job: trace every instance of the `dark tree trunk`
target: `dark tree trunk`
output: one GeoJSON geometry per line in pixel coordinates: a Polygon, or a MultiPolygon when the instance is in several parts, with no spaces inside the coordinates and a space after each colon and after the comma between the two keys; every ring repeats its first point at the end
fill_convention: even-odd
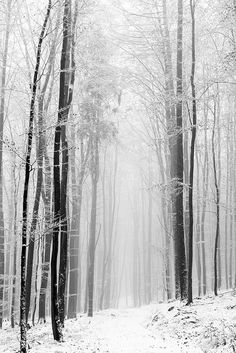
{"type": "Polygon", "coordinates": [[[26,338],[27,334],[26,321],[26,256],[27,234],[28,212],[28,196],[29,182],[31,167],[30,161],[31,157],[32,144],[33,136],[33,127],[35,106],[36,94],[38,82],[38,78],[41,56],[42,43],[44,38],[46,29],[47,23],[49,19],[51,8],[51,0],[49,0],[48,5],[47,11],[42,29],[40,34],[37,51],[36,64],[34,72],[33,84],[32,89],[32,94],[30,106],[30,110],[29,125],[27,139],[27,148],[25,166],[25,179],[24,184],[23,203],[22,226],[22,238],[21,261],[21,283],[20,306],[20,332],[21,336],[20,343],[20,353],[27,353],[27,345],[26,338]]]}
{"type": "MultiPolygon", "coordinates": [[[[66,128],[70,107],[72,100],[75,75],[74,50],[74,40],[72,49],[71,32],[71,2],[66,0],[64,4],[63,29],[63,38],[60,67],[61,68],[60,77],[59,102],[58,122],[55,130],[54,151],[54,218],[53,241],[53,245],[51,261],[51,307],[52,327],[54,339],[58,341],[62,341],[62,327],[64,324],[65,313],[64,311],[67,268],[68,227],[67,214],[67,189],[68,167],[68,146],[66,132],[66,128]],[[58,238],[60,234],[60,256],[59,279],[58,281],[57,268],[58,246],[58,238]],[[62,156],[62,161],[60,161],[60,152],[62,156]],[[63,162],[60,168],[60,162],[63,162]]],[[[74,27],[76,23],[78,6],[76,1],[75,5],[74,27]]]]}
{"type": "Polygon", "coordinates": [[[176,266],[175,264],[176,272],[176,290],[177,294],[182,300],[186,298],[186,266],[185,253],[184,230],[183,205],[183,135],[182,126],[183,106],[182,108],[183,100],[183,0],[178,0],[178,17],[177,40],[177,93],[176,116],[177,127],[176,162],[176,179],[177,183],[176,187],[175,200],[176,224],[175,225],[176,229],[175,234],[175,248],[176,266]]]}
{"type": "MultiPolygon", "coordinates": [[[[69,158],[68,149],[68,145],[66,133],[66,123],[68,119],[69,110],[73,95],[73,89],[75,77],[75,60],[74,56],[75,46],[75,38],[76,24],[78,8],[78,3],[76,0],[75,5],[75,9],[72,30],[68,27],[67,32],[68,32],[67,36],[71,35],[72,42],[67,42],[67,53],[65,53],[65,65],[68,69],[70,65],[71,73],[70,82],[66,83],[71,86],[67,88],[67,95],[68,95],[66,111],[63,117],[64,123],[61,129],[61,137],[62,159],[61,186],[61,244],[60,257],[59,280],[58,298],[59,304],[59,309],[60,321],[62,325],[64,325],[65,311],[65,294],[67,271],[67,263],[68,241],[68,229],[67,210],[66,206],[67,202],[67,192],[68,170],[68,162],[69,158]],[[69,56],[71,51],[71,58],[69,56]],[[71,64],[70,64],[69,60],[71,59],[71,64]]],[[[68,21],[71,21],[71,8],[68,15],[68,21]]],[[[64,37],[65,41],[69,38],[64,37]]]]}

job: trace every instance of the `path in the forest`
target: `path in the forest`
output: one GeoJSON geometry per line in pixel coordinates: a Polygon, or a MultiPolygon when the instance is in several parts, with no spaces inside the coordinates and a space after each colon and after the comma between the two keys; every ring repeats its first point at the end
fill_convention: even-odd
{"type": "Polygon", "coordinates": [[[83,343],[80,347],[79,351],[84,353],[87,351],[91,352],[114,353],[180,353],[190,352],[187,348],[178,346],[177,342],[167,337],[162,337],[157,331],[153,331],[150,325],[153,316],[155,312],[155,306],[149,306],[135,309],[128,309],[116,311],[111,310],[98,313],[91,319],[84,321],[84,326],[82,330],[85,334],[83,337],[83,343]],[[84,350],[86,346],[89,350],[84,350]]]}

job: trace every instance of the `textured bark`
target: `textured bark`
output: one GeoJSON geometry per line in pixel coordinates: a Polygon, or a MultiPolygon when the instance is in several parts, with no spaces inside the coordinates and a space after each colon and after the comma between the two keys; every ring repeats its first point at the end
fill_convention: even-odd
{"type": "MultiPolygon", "coordinates": [[[[63,218],[63,236],[62,234],[63,241],[66,237],[65,233],[67,224],[65,224],[65,205],[63,205],[63,213],[61,210],[61,187],[60,148],[62,129],[62,124],[66,123],[68,108],[67,109],[68,89],[68,74],[69,64],[68,59],[69,34],[68,27],[70,7],[69,1],[67,0],[64,4],[63,27],[63,39],[61,55],[60,70],[59,106],[58,117],[58,121],[55,129],[54,146],[53,176],[54,194],[54,215],[53,234],[52,245],[51,268],[51,316],[53,336],[55,340],[60,341],[63,339],[62,332],[62,324],[60,320],[62,313],[64,302],[59,303],[59,298],[62,302],[62,297],[63,293],[58,294],[58,286],[62,286],[62,275],[65,282],[64,266],[59,283],[58,282],[57,264],[59,243],[58,241],[60,233],[60,223],[63,218]]],[[[64,142],[65,144],[65,124],[64,126],[64,142]]],[[[64,259],[64,254],[62,253],[62,262],[64,259]]],[[[63,162],[65,162],[65,153],[63,154],[64,159],[63,162]]],[[[63,184],[63,189],[65,189],[65,184],[63,184]]],[[[61,268],[61,261],[60,266],[61,268]]]]}
{"type": "Polygon", "coordinates": [[[71,17],[71,8],[69,8],[67,30],[67,36],[65,31],[64,33],[65,49],[65,69],[70,69],[71,73],[67,80],[65,88],[65,97],[68,97],[66,102],[65,111],[63,114],[63,123],[61,129],[61,142],[62,156],[61,179],[61,208],[60,212],[61,222],[60,257],[59,280],[58,297],[60,322],[64,327],[65,309],[65,294],[67,271],[68,234],[67,205],[67,193],[68,171],[68,160],[69,162],[68,146],[66,130],[66,125],[68,118],[69,111],[73,96],[73,92],[75,77],[75,60],[74,56],[75,46],[75,34],[78,11],[78,1],[76,1],[72,28],[70,27],[71,17]]]}
{"type": "Polygon", "coordinates": [[[38,81],[38,77],[41,57],[41,53],[42,45],[45,34],[47,24],[49,19],[51,8],[51,0],[49,0],[46,14],[40,35],[37,49],[36,64],[34,74],[32,89],[32,94],[30,106],[30,111],[29,124],[27,138],[27,146],[25,166],[25,171],[24,190],[23,194],[22,229],[22,237],[21,260],[21,283],[20,306],[20,353],[27,353],[27,343],[26,338],[27,334],[26,321],[26,253],[27,237],[28,215],[28,198],[29,182],[31,167],[30,161],[31,157],[32,146],[33,138],[33,128],[35,109],[35,104],[38,81]]]}

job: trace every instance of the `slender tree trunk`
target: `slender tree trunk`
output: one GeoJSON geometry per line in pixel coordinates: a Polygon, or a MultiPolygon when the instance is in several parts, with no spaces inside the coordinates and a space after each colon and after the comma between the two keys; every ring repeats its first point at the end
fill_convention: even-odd
{"type": "Polygon", "coordinates": [[[177,189],[175,195],[176,228],[175,237],[175,245],[176,267],[176,290],[178,296],[178,291],[180,291],[179,295],[182,300],[186,298],[186,266],[185,253],[184,230],[183,207],[183,139],[182,122],[183,110],[182,106],[183,98],[183,51],[183,0],[178,0],[178,17],[177,40],[177,99],[176,110],[177,132],[177,142],[176,149],[177,153],[176,160],[176,169],[177,189]]]}
{"type": "Polygon", "coordinates": [[[88,316],[91,317],[93,316],[93,312],[94,286],[94,276],[95,254],[96,232],[97,206],[97,187],[99,171],[99,156],[98,145],[97,126],[95,131],[92,143],[91,150],[91,167],[92,189],[92,203],[91,207],[90,230],[89,249],[88,256],[89,256],[88,265],[88,316]]]}
{"type": "Polygon", "coordinates": [[[10,30],[10,24],[11,14],[12,0],[7,1],[7,9],[6,28],[4,48],[2,63],[1,89],[0,95],[0,328],[2,328],[3,314],[3,310],[4,276],[5,253],[4,238],[4,224],[3,201],[3,132],[5,113],[5,92],[6,84],[7,62],[8,53],[10,30]]]}
{"type": "Polygon", "coordinates": [[[226,140],[227,148],[227,153],[226,182],[226,195],[225,206],[226,204],[225,211],[225,225],[224,229],[225,233],[225,247],[224,251],[225,261],[225,285],[227,290],[229,287],[229,268],[228,263],[229,265],[228,258],[228,234],[229,236],[228,231],[229,211],[230,203],[229,204],[230,178],[230,128],[230,113],[229,116],[227,123],[227,142],[226,140]]]}
{"type": "MultiPolygon", "coordinates": [[[[42,126],[40,122],[40,117],[39,120],[39,138],[37,155],[38,165],[37,180],[36,191],[33,209],[33,213],[31,226],[30,231],[30,236],[28,249],[27,262],[26,288],[26,322],[28,322],[28,318],[30,306],[31,296],[31,292],[32,276],[33,268],[34,248],[36,239],[35,234],[37,226],[39,210],[40,203],[41,191],[43,179],[43,166],[42,143],[42,126]]],[[[40,108],[40,112],[42,113],[42,109],[40,108]]]]}
{"type": "MultiPolygon", "coordinates": [[[[220,217],[220,212],[221,214],[220,205],[220,200],[221,180],[221,136],[220,117],[220,100],[219,93],[218,91],[217,107],[217,122],[216,120],[217,126],[217,154],[218,174],[217,179],[219,194],[219,219],[220,217]]],[[[218,242],[218,255],[217,253],[218,259],[218,288],[221,288],[222,284],[222,273],[221,269],[222,265],[221,256],[222,251],[221,248],[221,236],[219,231],[218,242]]],[[[220,218],[219,221],[220,223],[220,218]]],[[[217,89],[218,90],[218,86],[217,89]]]]}
{"type": "Polygon", "coordinates": [[[105,176],[106,168],[106,162],[107,150],[105,150],[104,155],[103,166],[102,183],[102,187],[103,207],[103,255],[102,274],[102,281],[100,299],[99,307],[101,311],[103,308],[103,303],[105,291],[106,268],[107,263],[106,258],[107,260],[107,226],[106,221],[107,223],[106,202],[106,195],[105,191],[106,175],[105,176]]]}
{"type": "Polygon", "coordinates": [[[44,22],[39,39],[37,51],[36,64],[34,72],[33,84],[32,89],[32,94],[30,106],[30,110],[29,125],[27,139],[27,148],[25,166],[25,179],[24,184],[23,203],[22,226],[22,238],[21,261],[21,284],[20,307],[20,332],[21,336],[20,345],[20,353],[27,353],[27,344],[26,311],[26,255],[27,235],[28,213],[28,198],[29,182],[31,167],[30,161],[31,157],[32,146],[33,138],[33,127],[35,106],[36,94],[38,82],[38,76],[40,64],[41,57],[41,53],[42,45],[45,34],[47,23],[49,19],[51,8],[51,0],[49,0],[48,5],[47,11],[44,22]]]}
{"type": "MultiPolygon", "coordinates": [[[[153,207],[152,200],[152,193],[151,184],[152,180],[151,169],[151,159],[149,156],[149,171],[148,175],[149,179],[148,203],[148,232],[147,253],[147,304],[150,304],[152,299],[152,211],[153,207]]],[[[166,243],[165,241],[165,245],[166,247],[166,243]]]]}
{"type": "Polygon", "coordinates": [[[214,117],[212,135],[212,151],[213,165],[214,181],[216,193],[216,231],[215,235],[214,256],[214,293],[217,297],[218,293],[218,272],[217,263],[218,249],[219,229],[220,223],[219,225],[220,217],[219,203],[220,197],[218,184],[216,167],[215,146],[215,134],[216,114],[216,102],[214,102],[214,117]]]}
{"type": "Polygon", "coordinates": [[[34,297],[34,301],[32,315],[32,324],[34,327],[35,323],[35,315],[37,307],[38,291],[38,278],[39,262],[40,254],[41,240],[39,239],[37,246],[36,266],[35,269],[35,281],[34,285],[35,289],[34,297]]]}
{"type": "Polygon", "coordinates": [[[209,168],[208,147],[207,130],[208,120],[208,112],[207,101],[204,101],[204,126],[205,124],[204,133],[204,154],[203,175],[203,201],[201,217],[201,242],[202,264],[202,270],[203,274],[202,283],[202,291],[203,295],[205,295],[207,290],[206,269],[206,251],[205,230],[205,226],[206,206],[206,202],[208,193],[209,183],[209,168]]]}
{"type": "Polygon", "coordinates": [[[192,275],[193,253],[193,193],[194,171],[194,161],[195,143],[196,135],[197,113],[196,103],[195,80],[195,23],[195,2],[192,0],[190,0],[191,15],[192,21],[192,63],[191,78],[192,100],[192,122],[191,126],[192,136],[191,142],[190,161],[190,171],[189,194],[189,242],[188,277],[188,304],[191,304],[193,300],[192,295],[192,275]]]}
{"type": "Polygon", "coordinates": [[[41,287],[40,285],[39,311],[39,320],[46,321],[46,313],[45,309],[46,303],[46,295],[48,282],[51,247],[52,236],[51,223],[52,223],[51,216],[51,168],[45,145],[44,155],[45,163],[45,196],[44,200],[45,218],[45,233],[44,250],[42,262],[41,287]]]}
{"type": "MultiPolygon", "coordinates": [[[[88,149],[84,156],[84,152],[83,141],[80,145],[81,157],[81,165],[79,173],[79,181],[78,185],[76,184],[75,163],[75,154],[73,149],[71,159],[71,167],[72,189],[72,216],[70,238],[70,253],[69,292],[68,318],[72,318],[76,317],[77,310],[80,311],[81,299],[81,279],[80,238],[80,223],[82,203],[83,189],[83,183],[85,174],[85,170],[88,158],[88,149]],[[77,309],[78,304],[78,310],[77,309]]],[[[72,142],[76,143],[75,142],[75,138],[74,131],[71,132],[72,138],[72,142]]]]}
{"type": "Polygon", "coordinates": [[[28,133],[27,140],[27,147],[25,167],[25,171],[24,192],[23,196],[22,235],[21,262],[21,284],[20,307],[20,332],[21,336],[20,345],[20,353],[27,353],[26,332],[26,275],[26,250],[27,234],[28,212],[28,200],[29,180],[31,168],[30,160],[32,147],[33,137],[33,127],[34,119],[35,103],[38,80],[38,76],[41,57],[41,53],[42,45],[45,33],[48,20],[50,15],[51,7],[51,0],[49,0],[48,5],[47,11],[44,22],[39,39],[37,53],[36,66],[35,66],[31,100],[30,107],[30,113],[28,133]]]}
{"type": "Polygon", "coordinates": [[[201,253],[201,237],[200,218],[200,185],[199,160],[199,156],[197,152],[196,155],[196,159],[197,179],[197,185],[196,189],[197,195],[197,204],[196,209],[197,207],[196,227],[196,262],[197,268],[198,286],[198,295],[200,298],[201,294],[202,276],[202,272],[201,253]]]}
{"type": "Polygon", "coordinates": [[[15,153],[13,153],[13,162],[12,189],[14,190],[13,195],[13,207],[14,211],[13,228],[14,239],[13,260],[13,270],[12,274],[13,278],[12,283],[12,292],[11,313],[11,327],[14,328],[15,324],[15,307],[16,297],[15,299],[16,293],[16,278],[17,262],[16,264],[17,256],[17,203],[18,189],[16,181],[16,176],[15,153]]]}
{"type": "MultiPolygon", "coordinates": [[[[172,64],[172,59],[170,39],[167,16],[166,0],[162,0],[163,16],[163,28],[164,26],[163,40],[165,67],[165,89],[166,93],[165,102],[166,118],[168,137],[169,152],[170,154],[169,158],[167,158],[167,177],[171,184],[171,191],[168,197],[171,201],[171,205],[167,207],[168,212],[172,229],[167,226],[168,222],[166,222],[166,268],[167,288],[167,296],[170,300],[171,294],[171,285],[170,270],[171,266],[170,261],[170,234],[173,230],[173,236],[175,240],[176,238],[175,234],[176,230],[175,193],[176,175],[176,142],[177,144],[176,135],[176,120],[175,101],[176,99],[174,89],[173,69],[172,64]]],[[[180,286],[176,283],[178,282],[177,276],[175,276],[175,281],[176,286],[180,286]]],[[[176,255],[174,260],[175,266],[176,264],[176,255]]],[[[175,270],[177,275],[177,266],[176,265],[175,270]]]]}
{"type": "Polygon", "coordinates": [[[45,225],[45,234],[44,249],[42,261],[42,269],[40,290],[39,303],[39,321],[46,321],[46,315],[45,311],[46,301],[46,295],[48,283],[51,246],[52,235],[51,226],[52,220],[51,213],[51,202],[52,198],[51,191],[51,167],[50,162],[47,151],[46,134],[46,126],[44,117],[47,113],[48,109],[52,96],[52,92],[54,80],[54,75],[53,75],[56,53],[56,47],[61,16],[60,5],[57,12],[56,28],[49,57],[49,61],[47,73],[45,80],[39,99],[39,121],[42,126],[41,138],[42,140],[41,153],[43,154],[44,164],[44,192],[45,196],[43,198],[44,203],[45,225]],[[51,77],[52,77],[51,82],[49,89],[49,93],[47,99],[45,99],[45,94],[51,77]]]}

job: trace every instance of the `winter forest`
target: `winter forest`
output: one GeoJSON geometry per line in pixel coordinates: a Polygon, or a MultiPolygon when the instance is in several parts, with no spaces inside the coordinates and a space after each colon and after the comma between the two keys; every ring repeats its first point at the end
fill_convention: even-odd
{"type": "Polygon", "coordinates": [[[0,37],[0,352],[91,353],[167,353],[236,352],[236,59],[236,0],[0,0],[0,37]]]}

